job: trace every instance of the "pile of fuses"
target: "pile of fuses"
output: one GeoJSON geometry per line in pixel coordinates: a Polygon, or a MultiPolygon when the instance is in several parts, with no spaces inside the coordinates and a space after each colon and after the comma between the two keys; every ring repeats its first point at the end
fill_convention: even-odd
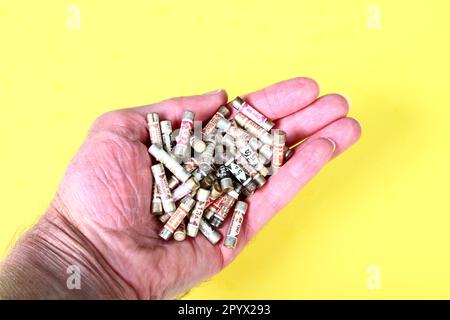
{"type": "Polygon", "coordinates": [[[170,120],[160,121],[158,113],[149,113],[147,117],[151,144],[149,151],[156,161],[151,169],[154,177],[154,185],[152,201],[152,212],[163,224],[160,234],[161,238],[168,240],[172,237],[178,241],[184,241],[187,236],[196,237],[200,231],[212,244],[217,244],[223,237],[218,231],[232,210],[232,216],[223,245],[231,249],[236,248],[239,232],[249,205],[243,200],[264,186],[269,176],[277,172],[280,168],[292,155],[292,151],[285,146],[286,132],[274,128],[274,123],[241,97],[237,97],[227,105],[236,110],[232,120],[230,109],[226,106],[221,106],[203,128],[202,122],[194,121],[195,113],[185,110],[179,130],[173,131],[170,120]]]}

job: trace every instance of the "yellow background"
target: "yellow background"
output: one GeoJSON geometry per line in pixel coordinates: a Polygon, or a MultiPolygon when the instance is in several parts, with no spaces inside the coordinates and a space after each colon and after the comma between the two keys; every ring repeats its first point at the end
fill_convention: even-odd
{"type": "Polygon", "coordinates": [[[450,150],[449,47],[448,40],[450,3],[446,1],[281,1],[173,1],[167,0],[133,1],[83,0],[73,1],[12,1],[0,0],[0,196],[0,249],[4,257],[10,246],[45,210],[68,163],[82,141],[88,128],[97,115],[114,108],[147,104],[170,96],[200,93],[224,87],[232,97],[286,78],[303,75],[318,79],[323,93],[340,92],[349,97],[352,103],[350,114],[363,124],[363,138],[352,150],[330,164],[257,237],[234,263],[222,273],[191,291],[188,298],[450,298],[450,150]],[[380,271],[381,287],[371,286],[370,266],[380,271]],[[78,8],[80,16],[79,30],[75,22],[78,8]]]}

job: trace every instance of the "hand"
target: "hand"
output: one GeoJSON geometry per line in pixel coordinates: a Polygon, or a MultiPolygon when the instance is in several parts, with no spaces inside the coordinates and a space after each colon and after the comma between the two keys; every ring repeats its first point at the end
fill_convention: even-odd
{"type": "MultiPolygon", "coordinates": [[[[334,94],[318,97],[319,89],[314,81],[306,78],[298,78],[281,82],[243,97],[276,122],[276,127],[287,131],[287,146],[308,137],[307,141],[295,150],[294,155],[268,183],[248,199],[249,207],[236,249],[230,250],[221,245],[212,246],[200,233],[195,239],[187,238],[184,242],[164,241],[157,236],[162,226],[159,220],[150,213],[152,187],[151,162],[148,152],[149,141],[146,116],[150,112],[157,112],[162,120],[172,120],[174,128],[178,127],[184,109],[195,111],[196,120],[206,121],[228,98],[223,90],[197,96],[175,98],[147,106],[109,112],[98,118],[93,125],[86,140],[69,166],[50,208],[38,224],[20,241],[3,265],[0,280],[10,284],[0,289],[0,295],[31,298],[65,297],[86,298],[174,298],[218,272],[231,262],[264,225],[293,198],[300,189],[329,161],[351,146],[360,137],[360,126],[354,119],[346,118],[348,103],[342,96],[334,94]],[[46,289],[30,288],[14,293],[4,288],[24,286],[28,284],[12,282],[11,277],[18,269],[22,270],[18,277],[38,277],[46,289]],[[70,264],[81,268],[81,291],[70,291],[65,287],[67,276],[66,269],[70,264]]],[[[222,235],[227,224],[221,228],[222,235]]]]}

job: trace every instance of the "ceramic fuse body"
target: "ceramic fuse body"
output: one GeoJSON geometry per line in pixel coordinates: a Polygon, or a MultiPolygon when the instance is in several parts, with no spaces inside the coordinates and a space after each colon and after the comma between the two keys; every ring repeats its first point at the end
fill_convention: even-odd
{"type": "Polygon", "coordinates": [[[193,130],[194,124],[194,118],[195,114],[190,111],[185,111],[182,121],[180,126],[179,133],[176,139],[176,145],[173,150],[174,155],[180,159],[184,159],[187,155],[187,153],[190,147],[190,138],[193,130]]]}
{"type": "Polygon", "coordinates": [[[231,222],[228,229],[226,237],[224,241],[224,246],[230,249],[234,249],[236,247],[238,238],[245,215],[248,207],[247,203],[239,200],[236,204],[235,209],[232,216],[231,222]]]}
{"type": "Polygon", "coordinates": [[[152,170],[155,181],[156,187],[157,185],[158,194],[161,200],[163,208],[166,213],[175,211],[176,209],[175,202],[171,191],[168,184],[163,164],[157,164],[152,166],[152,170]]]}
{"type": "Polygon", "coordinates": [[[152,208],[152,213],[155,215],[159,215],[163,214],[163,210],[162,203],[156,183],[154,183],[153,186],[152,208]]]}
{"type": "Polygon", "coordinates": [[[159,117],[157,113],[151,113],[147,115],[147,119],[149,131],[150,139],[151,143],[160,146],[161,148],[163,144],[160,126],[159,117]]]}
{"type": "Polygon", "coordinates": [[[199,224],[204,212],[205,206],[210,194],[209,190],[203,189],[199,189],[196,197],[197,201],[193,210],[191,213],[187,227],[187,235],[190,237],[196,237],[199,229],[199,224]]]}
{"type": "Polygon", "coordinates": [[[276,129],[275,131],[274,129],[274,143],[272,153],[273,151],[272,158],[272,168],[274,172],[276,172],[280,169],[283,164],[284,160],[285,151],[284,151],[286,139],[286,134],[284,131],[276,129]]]}
{"type": "Polygon", "coordinates": [[[173,152],[172,141],[172,128],[171,121],[161,121],[160,124],[162,138],[162,142],[164,150],[169,153],[173,152]]]}

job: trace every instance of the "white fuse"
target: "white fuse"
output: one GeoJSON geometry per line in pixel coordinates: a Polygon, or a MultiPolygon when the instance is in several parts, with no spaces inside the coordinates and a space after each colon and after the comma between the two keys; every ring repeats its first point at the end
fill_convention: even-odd
{"type": "Polygon", "coordinates": [[[155,144],[161,147],[163,145],[161,133],[159,118],[158,114],[153,112],[153,113],[148,114],[147,117],[149,132],[151,144],[155,144]]]}
{"type": "Polygon", "coordinates": [[[247,203],[239,200],[236,204],[234,212],[228,230],[226,237],[224,241],[224,246],[230,249],[234,249],[236,247],[237,243],[238,236],[240,232],[243,221],[248,207],[247,203]]]}

